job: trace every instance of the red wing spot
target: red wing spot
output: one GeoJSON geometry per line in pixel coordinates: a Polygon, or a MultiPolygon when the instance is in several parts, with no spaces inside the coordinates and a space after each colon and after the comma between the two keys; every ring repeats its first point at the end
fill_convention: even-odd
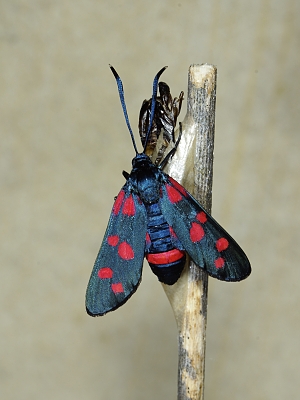
{"type": "Polygon", "coordinates": [[[205,212],[202,211],[200,212],[196,215],[196,219],[201,223],[205,223],[207,221],[207,217],[205,213],[205,212]]]}
{"type": "Polygon", "coordinates": [[[115,201],[112,211],[115,214],[113,215],[117,215],[119,213],[121,206],[122,205],[125,194],[124,190],[121,190],[115,201]]]}
{"type": "Polygon", "coordinates": [[[135,206],[134,201],[132,195],[130,195],[125,201],[123,207],[122,212],[124,215],[133,216],[135,215],[135,206]]]}
{"type": "Polygon", "coordinates": [[[169,230],[172,237],[177,238],[177,236],[174,231],[172,227],[170,225],[169,230]]]}
{"type": "Polygon", "coordinates": [[[216,259],[214,263],[216,268],[218,268],[218,269],[223,267],[225,263],[225,260],[221,257],[220,257],[216,259]]]}
{"type": "Polygon", "coordinates": [[[98,274],[99,278],[103,279],[107,279],[112,278],[113,274],[113,273],[112,269],[108,267],[103,267],[105,268],[101,268],[98,272],[98,274]]]}
{"type": "Polygon", "coordinates": [[[146,236],[146,240],[147,244],[151,244],[151,241],[150,236],[147,231],[146,236]]]}
{"type": "Polygon", "coordinates": [[[113,292],[116,293],[123,293],[124,291],[122,283],[113,283],[111,286],[113,292]]]}
{"type": "Polygon", "coordinates": [[[134,258],[134,252],[131,246],[126,242],[121,242],[118,249],[118,253],[121,258],[125,260],[130,260],[134,258]]]}
{"type": "Polygon", "coordinates": [[[176,189],[171,186],[167,184],[166,183],[166,188],[168,197],[171,202],[172,203],[176,203],[182,200],[182,195],[176,189]]]}
{"type": "Polygon", "coordinates": [[[108,236],[107,239],[108,244],[112,246],[116,246],[118,244],[119,240],[119,236],[115,235],[110,235],[112,236],[108,236]]]}
{"type": "Polygon", "coordinates": [[[216,247],[219,252],[226,250],[228,248],[229,244],[228,240],[225,238],[221,238],[216,241],[216,247]]]}
{"type": "Polygon", "coordinates": [[[190,230],[190,237],[193,243],[198,242],[205,236],[205,235],[204,231],[201,225],[197,223],[193,222],[191,227],[190,230]]]}
{"type": "Polygon", "coordinates": [[[188,195],[184,187],[181,185],[175,180],[173,178],[169,177],[169,179],[172,184],[179,192],[185,196],[187,196],[188,195]]]}

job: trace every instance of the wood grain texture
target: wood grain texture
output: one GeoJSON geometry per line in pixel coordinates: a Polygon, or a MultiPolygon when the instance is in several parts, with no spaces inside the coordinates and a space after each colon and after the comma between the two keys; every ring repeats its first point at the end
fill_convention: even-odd
{"type": "MultiPolygon", "coordinates": [[[[192,65],[189,70],[188,79],[187,112],[183,125],[182,141],[172,160],[164,170],[187,188],[203,206],[207,211],[211,213],[213,165],[214,133],[215,123],[216,84],[217,70],[213,65],[192,65]]],[[[170,287],[163,285],[164,288],[173,308],[178,327],[179,343],[178,400],[196,400],[204,398],[205,349],[206,343],[207,303],[208,275],[188,259],[183,274],[177,283],[170,287]]]]}

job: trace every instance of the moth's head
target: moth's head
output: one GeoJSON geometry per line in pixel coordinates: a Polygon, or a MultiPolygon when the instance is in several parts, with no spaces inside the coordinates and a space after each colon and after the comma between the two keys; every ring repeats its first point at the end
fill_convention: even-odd
{"type": "Polygon", "coordinates": [[[146,154],[142,153],[138,154],[134,157],[132,161],[132,165],[133,169],[145,169],[149,168],[152,164],[151,160],[150,159],[146,154]]]}

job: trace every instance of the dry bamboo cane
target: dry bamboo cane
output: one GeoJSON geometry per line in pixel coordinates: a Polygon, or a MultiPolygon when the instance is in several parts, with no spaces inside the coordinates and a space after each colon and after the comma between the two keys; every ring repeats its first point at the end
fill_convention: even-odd
{"type": "MultiPolygon", "coordinates": [[[[166,167],[164,171],[182,184],[200,203],[207,211],[211,212],[213,165],[214,133],[215,121],[216,85],[217,70],[215,66],[205,64],[190,66],[188,80],[187,113],[182,125],[182,137],[176,153],[166,167]]],[[[206,340],[207,306],[208,274],[204,271],[199,269],[191,260],[187,260],[184,271],[177,283],[172,286],[163,285],[165,291],[173,308],[179,332],[179,356],[178,379],[178,400],[203,400],[204,394],[205,350],[206,340]]]]}

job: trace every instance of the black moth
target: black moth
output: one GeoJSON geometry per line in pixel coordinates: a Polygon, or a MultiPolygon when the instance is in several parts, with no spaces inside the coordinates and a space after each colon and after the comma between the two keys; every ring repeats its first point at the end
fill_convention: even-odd
{"type": "Polygon", "coordinates": [[[162,68],[154,78],[150,120],[143,152],[138,153],[126,110],[122,82],[114,68],[110,67],[115,77],[125,118],[136,154],[132,161],[132,170],[130,174],[123,172],[126,182],[115,200],[106,232],[89,281],[86,294],[86,308],[89,315],[100,316],[116,309],[126,302],[136,290],[141,280],[143,261],[145,256],[151,268],[161,282],[170,285],[174,284],[179,278],[183,269],[187,252],[196,264],[211,276],[224,281],[239,281],[246,278],[251,272],[250,264],[244,252],[234,240],[201,206],[180,184],[162,171],[168,159],[176,149],[177,145],[157,167],[145,153],[154,115],[158,81],[165,68],[162,68]]]}

